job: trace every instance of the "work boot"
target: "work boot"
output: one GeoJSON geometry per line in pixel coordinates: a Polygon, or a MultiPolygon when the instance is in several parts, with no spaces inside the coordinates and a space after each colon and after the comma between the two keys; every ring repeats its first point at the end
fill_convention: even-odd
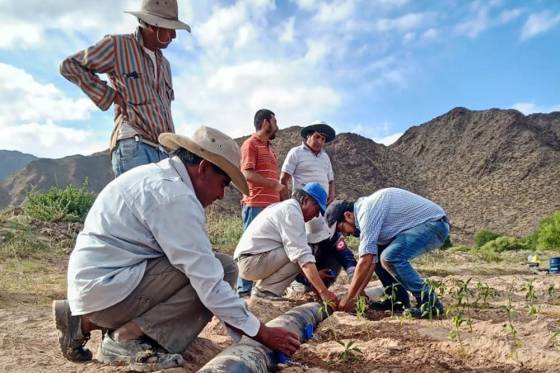
{"type": "Polygon", "coordinates": [[[69,361],[80,362],[92,360],[92,354],[90,350],[85,348],[84,347],[90,337],[89,333],[85,336],[82,332],[81,327],[81,316],[72,316],[69,305],[67,300],[55,300],[52,304],[53,317],[55,321],[56,329],[58,330],[59,344],[62,353],[69,361]]]}
{"type": "Polygon", "coordinates": [[[391,311],[392,308],[394,313],[399,313],[403,312],[405,308],[402,302],[394,301],[392,305],[390,299],[386,299],[382,301],[373,301],[368,304],[369,308],[373,310],[382,311],[391,311]]]}
{"type": "Polygon", "coordinates": [[[259,288],[255,286],[252,290],[251,297],[254,298],[267,300],[272,301],[280,301],[287,300],[281,296],[279,296],[274,293],[270,291],[259,289],[259,288]]]}
{"type": "Polygon", "coordinates": [[[138,339],[117,342],[113,337],[113,332],[108,332],[105,335],[96,355],[96,360],[102,363],[114,365],[128,365],[128,371],[149,372],[178,367],[184,366],[184,358],[179,354],[174,354],[168,352],[151,339],[145,336],[138,339]]]}
{"type": "Polygon", "coordinates": [[[439,319],[445,317],[445,310],[443,305],[438,299],[431,307],[429,303],[419,304],[413,308],[406,308],[403,313],[403,315],[408,315],[413,318],[420,319],[439,319]]]}

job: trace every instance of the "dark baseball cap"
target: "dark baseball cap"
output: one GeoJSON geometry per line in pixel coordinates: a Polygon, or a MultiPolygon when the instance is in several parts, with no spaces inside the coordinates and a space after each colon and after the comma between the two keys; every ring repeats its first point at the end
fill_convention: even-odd
{"type": "Polygon", "coordinates": [[[334,200],[328,207],[325,214],[327,223],[329,227],[340,222],[344,220],[344,212],[349,211],[353,213],[353,203],[345,200],[334,200]]]}

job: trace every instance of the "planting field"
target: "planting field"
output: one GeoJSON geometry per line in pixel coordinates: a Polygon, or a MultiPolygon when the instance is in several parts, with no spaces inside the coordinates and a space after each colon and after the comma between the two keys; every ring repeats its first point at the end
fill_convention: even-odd
{"type": "MultiPolygon", "coordinates": [[[[335,313],[317,327],[314,338],[302,346],[292,359],[292,365],[279,367],[286,372],[324,372],[328,371],[357,372],[379,371],[386,372],[447,372],[451,371],[502,372],[551,372],[560,370],[560,276],[532,274],[526,267],[528,251],[505,252],[489,261],[460,249],[453,248],[445,251],[437,251],[421,258],[414,263],[443,296],[448,313],[442,320],[412,320],[399,316],[370,311],[357,315],[335,313]]],[[[96,363],[76,364],[66,361],[57,350],[57,335],[51,318],[50,301],[64,297],[67,259],[80,226],[76,223],[42,223],[18,213],[0,215],[0,366],[3,372],[112,372],[125,371],[124,367],[103,366],[96,363]]],[[[185,354],[187,366],[166,372],[193,372],[231,343],[221,324],[214,319],[185,354]]],[[[266,321],[309,299],[293,299],[283,302],[251,302],[250,308],[266,321]]],[[[94,333],[88,346],[95,351],[99,343],[100,333],[94,333]]],[[[344,292],[344,277],[335,286],[336,292],[344,292]]],[[[372,280],[371,288],[380,287],[379,282],[372,280]]],[[[223,232],[211,226],[210,231],[223,232]]],[[[221,247],[230,247],[225,241],[221,247]]],[[[560,255],[551,251],[548,255],[560,255]]]]}

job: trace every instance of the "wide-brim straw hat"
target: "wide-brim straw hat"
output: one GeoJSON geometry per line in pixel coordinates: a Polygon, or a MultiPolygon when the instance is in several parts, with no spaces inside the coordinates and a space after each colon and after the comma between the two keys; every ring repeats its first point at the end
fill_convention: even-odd
{"type": "Polygon", "coordinates": [[[216,129],[204,126],[196,130],[190,138],[188,137],[168,132],[160,134],[158,139],[160,144],[171,150],[175,150],[183,148],[193,153],[217,166],[229,176],[234,186],[243,194],[248,195],[249,191],[246,179],[239,168],[241,153],[238,144],[230,137],[216,129]]]}
{"type": "Polygon", "coordinates": [[[324,121],[315,121],[301,130],[301,136],[305,139],[310,135],[314,133],[314,132],[318,132],[326,136],[326,143],[328,143],[335,139],[336,134],[335,130],[324,121]]]}
{"type": "Polygon", "coordinates": [[[189,25],[183,22],[178,19],[178,7],[177,0],[143,0],[140,11],[125,11],[125,12],[133,15],[150,25],[168,29],[184,29],[191,33],[191,29],[189,25]]]}

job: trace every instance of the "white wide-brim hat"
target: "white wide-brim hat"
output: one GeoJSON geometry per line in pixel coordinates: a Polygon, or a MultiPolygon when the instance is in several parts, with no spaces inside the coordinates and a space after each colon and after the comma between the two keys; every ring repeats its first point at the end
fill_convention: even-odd
{"type": "Polygon", "coordinates": [[[177,0],[143,0],[141,8],[139,11],[125,11],[125,12],[133,15],[150,25],[168,29],[184,29],[191,33],[191,29],[189,25],[183,22],[178,19],[178,9],[177,0]]]}
{"type": "Polygon", "coordinates": [[[168,132],[160,134],[158,139],[160,144],[171,150],[175,150],[183,148],[214,164],[226,173],[230,178],[234,186],[243,194],[248,195],[249,191],[246,179],[239,168],[241,153],[238,144],[230,137],[218,130],[210,127],[203,126],[198,128],[190,138],[188,137],[168,132]]]}

